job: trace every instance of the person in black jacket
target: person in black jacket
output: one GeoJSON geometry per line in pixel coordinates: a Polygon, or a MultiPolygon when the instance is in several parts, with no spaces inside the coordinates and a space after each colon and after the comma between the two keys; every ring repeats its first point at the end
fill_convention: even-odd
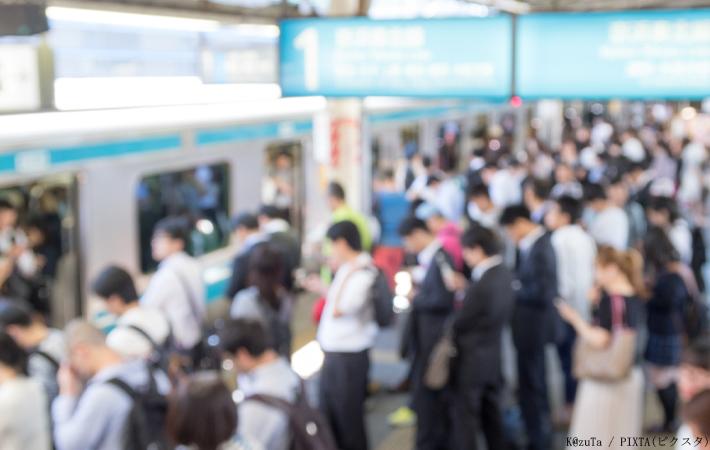
{"type": "Polygon", "coordinates": [[[412,408],[417,414],[417,432],[416,441],[418,450],[443,450],[451,448],[450,442],[448,414],[450,401],[449,389],[433,390],[426,388],[423,382],[431,352],[442,334],[447,319],[454,311],[454,294],[447,289],[443,273],[453,274],[451,257],[442,249],[441,244],[428,229],[424,221],[415,217],[408,217],[403,221],[398,230],[407,250],[418,255],[419,265],[425,269],[425,274],[419,285],[419,289],[412,302],[412,321],[411,334],[404,338],[409,340],[413,353],[411,377],[412,408]]]}
{"type": "Polygon", "coordinates": [[[689,268],[680,264],[680,257],[664,230],[652,226],[645,239],[644,244],[646,264],[653,286],[652,295],[646,304],[648,337],[644,358],[648,361],[648,371],[650,384],[657,390],[664,412],[665,418],[662,427],[656,427],[656,431],[672,433],[677,430],[676,412],[678,395],[675,381],[682,354],[684,329],[683,316],[684,311],[691,298],[681,273],[691,273],[689,268]]]}
{"type": "Polygon", "coordinates": [[[456,413],[454,417],[454,435],[457,449],[477,449],[477,434],[482,430],[485,436],[488,450],[501,450],[507,447],[501,416],[500,394],[501,384],[501,344],[503,327],[510,322],[515,296],[512,286],[513,276],[503,263],[503,259],[500,254],[501,246],[494,232],[482,227],[472,227],[462,238],[463,252],[466,263],[473,268],[472,277],[473,283],[468,286],[462,307],[453,326],[458,352],[454,375],[454,403],[456,413]]]}
{"type": "Polygon", "coordinates": [[[282,254],[284,270],[282,276],[282,285],[289,293],[293,293],[294,282],[293,271],[301,264],[301,246],[300,239],[291,228],[288,222],[279,216],[279,210],[273,206],[269,205],[264,205],[259,209],[258,219],[261,231],[265,236],[265,240],[271,243],[282,254]]]}
{"type": "Polygon", "coordinates": [[[233,265],[231,280],[225,293],[226,297],[231,301],[236,295],[240,291],[247,288],[247,278],[249,270],[249,260],[252,248],[264,239],[263,235],[259,232],[259,224],[256,216],[249,213],[241,213],[231,219],[231,224],[232,231],[241,246],[240,251],[235,258],[233,265]]]}
{"type": "Polygon", "coordinates": [[[519,402],[526,427],[530,450],[548,450],[551,445],[551,424],[545,373],[545,344],[553,340],[559,318],[552,302],[557,296],[557,284],[556,259],[550,236],[541,225],[531,221],[529,211],[524,205],[508,206],[502,214],[500,221],[516,244],[519,252],[516,265],[516,274],[517,280],[513,282],[513,288],[517,291],[512,325],[513,339],[517,352],[517,359],[519,383],[519,402]]]}

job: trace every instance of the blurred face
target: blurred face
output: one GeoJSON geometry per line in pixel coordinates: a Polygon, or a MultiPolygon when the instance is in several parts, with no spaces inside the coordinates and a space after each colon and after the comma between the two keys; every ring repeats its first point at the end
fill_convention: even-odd
{"type": "Polygon", "coordinates": [[[487,197],[482,195],[480,196],[473,197],[473,201],[476,205],[479,210],[483,212],[487,211],[493,206],[491,200],[487,197]]]}
{"type": "Polygon", "coordinates": [[[526,186],[523,191],[523,196],[524,204],[530,209],[534,209],[535,206],[537,202],[537,199],[532,188],[527,186],[526,186]]]}
{"type": "Polygon", "coordinates": [[[232,371],[238,374],[242,373],[246,373],[252,370],[255,366],[254,361],[254,357],[251,356],[247,350],[243,348],[239,348],[236,355],[228,352],[224,352],[222,356],[223,361],[232,362],[231,372],[232,371]]]}
{"type": "Polygon", "coordinates": [[[688,364],[680,364],[678,371],[678,377],[677,384],[679,395],[683,401],[688,401],[704,390],[710,389],[710,372],[698,367],[688,364]]]}
{"type": "Polygon", "coordinates": [[[331,210],[336,210],[341,204],[341,200],[333,196],[328,196],[327,199],[328,205],[331,210]]]}
{"type": "Polygon", "coordinates": [[[11,209],[4,209],[0,211],[0,229],[5,229],[14,227],[16,225],[18,214],[15,210],[11,209]]]}
{"type": "Polygon", "coordinates": [[[27,229],[26,233],[30,246],[30,247],[34,248],[43,245],[46,239],[44,235],[37,227],[31,227],[27,229]]]}
{"type": "Polygon", "coordinates": [[[428,229],[433,233],[437,232],[445,225],[446,221],[442,216],[434,215],[429,218],[425,220],[428,229]]]}
{"type": "Polygon", "coordinates": [[[497,172],[497,170],[489,167],[482,170],[481,171],[481,177],[484,184],[489,185],[490,185],[491,181],[493,177],[497,172]]]}
{"type": "Polygon", "coordinates": [[[618,267],[614,264],[609,264],[605,266],[600,264],[598,260],[595,264],[595,280],[597,284],[603,288],[609,286],[616,278],[618,274],[618,267]]]}
{"type": "Polygon", "coordinates": [[[574,177],[573,171],[568,166],[560,165],[555,171],[555,179],[557,183],[561,184],[565,184],[573,181],[574,177]]]}
{"type": "Polygon", "coordinates": [[[238,243],[243,243],[246,238],[249,234],[249,231],[246,227],[242,226],[238,226],[235,231],[234,234],[238,243]]]}
{"type": "Polygon", "coordinates": [[[184,244],[182,240],[178,239],[174,239],[166,233],[160,231],[155,233],[151,241],[152,251],[152,256],[154,260],[159,262],[164,260],[169,256],[173,254],[184,250],[184,244]]]}
{"type": "Polygon", "coordinates": [[[341,263],[345,261],[350,250],[350,248],[345,239],[339,238],[332,242],[331,251],[331,257],[336,265],[341,263]]]}
{"type": "Polygon", "coordinates": [[[96,373],[92,363],[93,357],[95,350],[93,347],[84,344],[80,344],[69,350],[69,361],[71,370],[83,381],[87,381],[93,377],[96,373]]]}
{"type": "Polygon", "coordinates": [[[125,305],[120,296],[116,294],[112,294],[109,298],[106,299],[106,305],[108,310],[113,314],[119,316],[124,313],[125,305]]]}
{"type": "Polygon", "coordinates": [[[577,151],[576,144],[571,141],[565,141],[562,145],[560,149],[560,155],[563,161],[570,163],[576,161],[577,157],[577,151]]]}
{"type": "Polygon", "coordinates": [[[475,267],[487,258],[487,256],[480,246],[477,246],[473,248],[463,248],[463,256],[466,263],[469,267],[475,267]]]}
{"type": "Polygon", "coordinates": [[[670,225],[670,217],[669,213],[665,210],[662,209],[660,210],[649,209],[648,208],[647,212],[648,221],[653,225],[659,227],[664,228],[670,225]]]}
{"type": "Polygon", "coordinates": [[[553,203],[551,207],[547,213],[544,218],[546,227],[551,231],[554,231],[562,227],[566,226],[570,224],[570,219],[569,215],[562,212],[558,203],[553,203]]]}
{"type": "Polygon", "coordinates": [[[607,187],[606,192],[608,200],[615,205],[621,207],[627,203],[629,196],[628,189],[624,183],[617,183],[611,185],[607,187]]]}
{"type": "Polygon", "coordinates": [[[513,241],[517,244],[528,234],[528,227],[526,226],[526,222],[522,219],[517,219],[513,224],[505,226],[506,230],[513,241]]]}
{"type": "Polygon", "coordinates": [[[278,170],[286,170],[290,169],[292,165],[290,156],[285,155],[281,155],[277,158],[276,162],[276,166],[278,170]]]}
{"type": "Polygon", "coordinates": [[[420,229],[416,229],[408,236],[403,236],[403,241],[405,249],[410,253],[417,254],[421,252],[427,246],[429,242],[427,233],[420,229]]]}

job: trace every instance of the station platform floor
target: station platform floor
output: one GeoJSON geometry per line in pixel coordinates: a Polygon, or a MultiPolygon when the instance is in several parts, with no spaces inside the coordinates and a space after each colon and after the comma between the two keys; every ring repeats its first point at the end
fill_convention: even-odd
{"type": "MultiPolygon", "coordinates": [[[[370,447],[374,450],[407,450],[415,448],[415,426],[394,428],[387,423],[387,416],[408,402],[410,394],[393,392],[394,388],[408,375],[409,363],[401,359],[398,351],[401,333],[406,313],[398,315],[394,325],[381,331],[370,355],[371,361],[370,384],[378,388],[366,402],[366,424],[370,447]]],[[[317,327],[311,320],[311,308],[316,299],[312,294],[299,294],[296,302],[292,324],[294,353],[315,340],[317,327]]],[[[548,387],[553,415],[561,408],[563,399],[563,379],[555,349],[551,346],[548,350],[548,387]]],[[[647,389],[645,402],[644,421],[644,430],[662,421],[662,410],[655,392],[647,389]]],[[[317,392],[320,374],[317,372],[306,379],[306,386],[311,402],[317,402],[317,392]]],[[[567,433],[563,430],[556,430],[553,439],[553,450],[565,449],[567,433]]],[[[504,357],[504,371],[514,370],[513,354],[509,352],[504,357]]]]}

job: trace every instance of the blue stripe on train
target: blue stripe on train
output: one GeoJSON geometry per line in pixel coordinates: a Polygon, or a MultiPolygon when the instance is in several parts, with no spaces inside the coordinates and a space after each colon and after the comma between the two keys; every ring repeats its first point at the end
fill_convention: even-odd
{"type": "Polygon", "coordinates": [[[221,144],[231,142],[237,142],[267,138],[287,138],[296,135],[306,133],[311,131],[313,126],[311,120],[303,120],[301,121],[287,121],[248,125],[207,130],[197,131],[195,141],[198,146],[221,144]]]}

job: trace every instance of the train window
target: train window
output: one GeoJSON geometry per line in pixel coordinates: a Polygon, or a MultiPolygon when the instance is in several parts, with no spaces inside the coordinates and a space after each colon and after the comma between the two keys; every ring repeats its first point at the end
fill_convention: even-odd
{"type": "Polygon", "coordinates": [[[154,226],[162,219],[169,216],[185,216],[193,226],[187,251],[194,256],[199,256],[226,246],[229,241],[229,165],[225,163],[210,166],[204,165],[179,171],[149,175],[143,178],[139,184],[136,195],[138,204],[139,218],[140,262],[143,273],[148,273],[157,270],[157,262],[153,260],[151,252],[151,242],[154,226]]]}

